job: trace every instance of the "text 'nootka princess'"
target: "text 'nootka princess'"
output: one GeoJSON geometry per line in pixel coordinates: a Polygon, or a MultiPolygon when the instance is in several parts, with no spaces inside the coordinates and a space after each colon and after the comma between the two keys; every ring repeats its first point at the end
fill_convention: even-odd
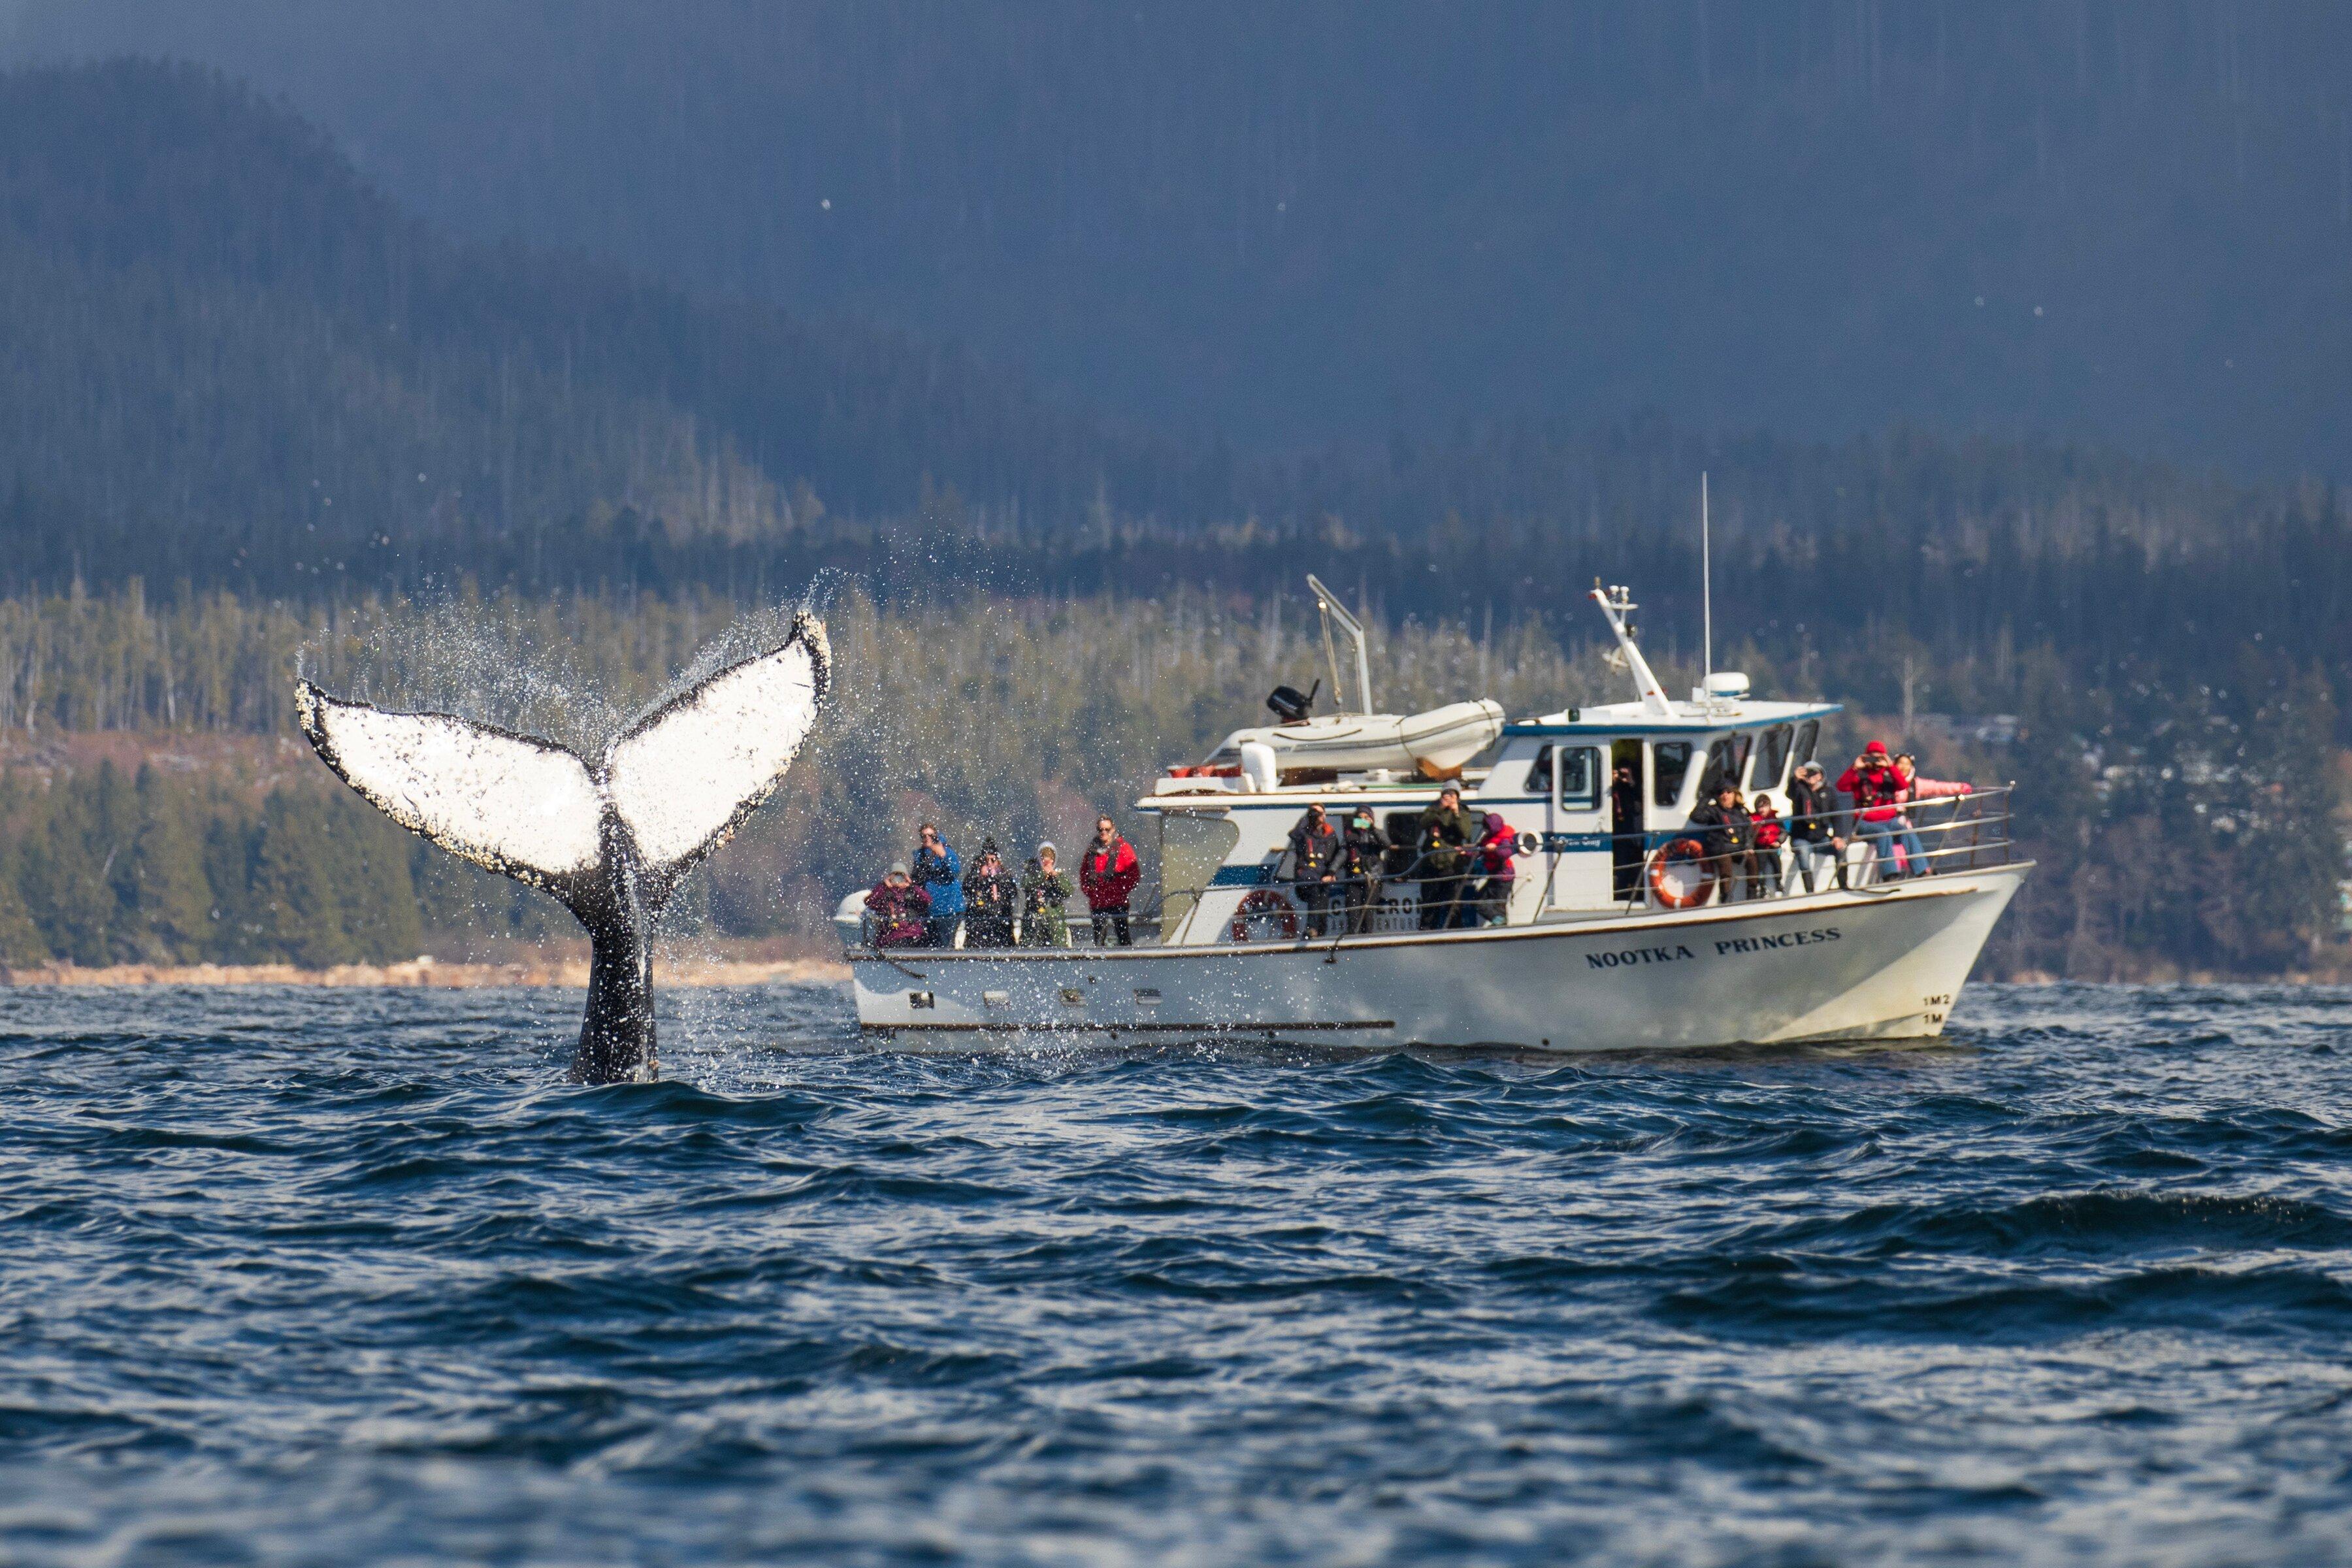
{"type": "MultiPolygon", "coordinates": [[[[1839,928],[1820,928],[1810,931],[1718,940],[1714,943],[1717,955],[1755,952],[1769,950],[1796,947],[1843,940],[1839,928]]],[[[1699,956],[1685,944],[1648,947],[1585,955],[1591,968],[1604,969],[1678,962],[1699,956]]]]}

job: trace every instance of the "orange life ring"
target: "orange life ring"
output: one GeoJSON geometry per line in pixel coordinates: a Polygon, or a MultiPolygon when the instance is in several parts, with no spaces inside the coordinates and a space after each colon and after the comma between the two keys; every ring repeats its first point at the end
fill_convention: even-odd
{"type": "Polygon", "coordinates": [[[1715,891],[1717,879],[1707,864],[1704,845],[1696,838],[1684,837],[1670,841],[1652,857],[1647,870],[1647,881],[1653,901],[1663,908],[1678,910],[1704,905],[1715,891]],[[1667,876],[1670,866],[1678,870],[1688,866],[1696,871],[1697,882],[1685,892],[1668,884],[1667,876]]]}
{"type": "Polygon", "coordinates": [[[1249,892],[1241,900],[1230,926],[1230,939],[1238,943],[1253,940],[1249,928],[1254,919],[1270,918],[1279,925],[1283,940],[1296,940],[1299,930],[1297,913],[1287,900],[1273,889],[1261,888],[1249,892]]]}

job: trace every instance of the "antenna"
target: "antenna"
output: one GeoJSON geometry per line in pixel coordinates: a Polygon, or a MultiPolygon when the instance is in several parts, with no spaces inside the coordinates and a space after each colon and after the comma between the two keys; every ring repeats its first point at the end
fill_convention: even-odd
{"type": "Polygon", "coordinates": [[[1711,681],[1712,672],[1711,567],[1710,536],[1707,473],[1702,470],[1702,568],[1703,588],[1703,652],[1705,670],[1702,686],[1702,700],[1711,681]]]}

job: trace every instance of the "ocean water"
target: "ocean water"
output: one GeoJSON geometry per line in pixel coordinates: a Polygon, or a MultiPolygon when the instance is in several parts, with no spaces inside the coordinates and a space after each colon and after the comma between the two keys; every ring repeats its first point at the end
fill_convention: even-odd
{"type": "Polygon", "coordinates": [[[1943,1047],[1558,1061],[1204,1047],[919,1057],[862,1048],[842,993],[805,986],[667,996],[665,1084],[586,1089],[562,1081],[578,998],[566,993],[0,992],[0,1561],[14,1563],[2308,1563],[2352,1558],[2352,993],[2262,989],[1971,988],[1943,1047]]]}

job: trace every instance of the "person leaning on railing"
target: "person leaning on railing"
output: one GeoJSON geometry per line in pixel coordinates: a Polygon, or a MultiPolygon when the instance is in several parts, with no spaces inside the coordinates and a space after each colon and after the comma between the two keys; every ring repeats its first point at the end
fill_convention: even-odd
{"type": "Polygon", "coordinates": [[[962,884],[967,948],[1007,949],[1013,945],[1015,915],[1020,907],[1020,889],[1016,880],[1003,864],[994,839],[984,837],[977,863],[966,875],[962,884]]]}
{"type": "Polygon", "coordinates": [[[912,884],[908,865],[900,861],[890,866],[884,879],[871,889],[864,900],[872,947],[878,949],[920,946],[925,942],[931,900],[924,889],[912,884]]]}
{"type": "Polygon", "coordinates": [[[1288,840],[1295,894],[1307,910],[1309,934],[1318,938],[1334,934],[1330,928],[1339,917],[1333,906],[1336,900],[1345,900],[1340,879],[1345,840],[1329,820],[1322,802],[1309,803],[1302,818],[1289,830],[1288,840]]]}
{"type": "Polygon", "coordinates": [[[1391,847],[1387,837],[1380,827],[1370,806],[1360,803],[1349,813],[1343,834],[1341,867],[1346,889],[1347,933],[1362,935],[1370,929],[1373,907],[1379,900],[1385,858],[1391,847]]]}
{"type": "Polygon", "coordinates": [[[1446,930],[1454,923],[1465,876],[1470,868],[1475,847],[1484,837],[1483,821],[1462,809],[1460,785],[1448,782],[1440,791],[1437,801],[1423,811],[1416,823],[1414,874],[1420,882],[1420,930],[1446,930]]]}
{"type": "Polygon", "coordinates": [[[1856,837],[1868,839],[1877,860],[1877,880],[1894,880],[1899,876],[1893,822],[1901,815],[1894,798],[1899,784],[1885,742],[1874,739],[1838,780],[1837,789],[1851,798],[1856,837]]]}
{"type": "Polygon", "coordinates": [[[1753,845],[1752,852],[1756,891],[1758,897],[1777,897],[1784,890],[1780,853],[1784,837],[1784,824],[1769,794],[1759,793],[1753,797],[1750,807],[1753,845]]]}
{"type": "Polygon", "coordinates": [[[1898,781],[1895,800],[1906,810],[1895,819],[1898,825],[1898,836],[1910,867],[1910,875],[1932,875],[1936,866],[1922,842],[1911,813],[1918,803],[1944,801],[1973,794],[1974,786],[1969,783],[1924,779],[1917,775],[1915,755],[1907,752],[1896,756],[1892,766],[1898,781]]]}
{"type": "Polygon", "coordinates": [[[1022,885],[1023,916],[1021,935],[1023,946],[1068,946],[1066,905],[1073,890],[1070,877],[1058,869],[1056,847],[1049,841],[1040,843],[1035,855],[1025,863],[1022,885]]]}
{"type": "Polygon", "coordinates": [[[1847,883],[1843,857],[1845,840],[1837,834],[1838,807],[1826,782],[1825,772],[1817,762],[1809,761],[1800,765],[1790,786],[1787,834],[1798,873],[1808,894],[1821,889],[1815,876],[1817,867],[1832,874],[1835,885],[1842,888],[1847,883]]]}
{"type": "Polygon", "coordinates": [[[1079,885],[1088,901],[1094,942],[1097,947],[1109,946],[1114,936],[1118,946],[1133,946],[1129,912],[1129,900],[1142,876],[1136,852],[1118,833],[1112,819],[1106,815],[1097,818],[1096,837],[1080,860],[1079,885]]]}
{"type": "Polygon", "coordinates": [[[1484,833],[1473,863],[1482,879],[1477,894],[1475,923],[1489,927],[1507,924],[1509,906],[1516,884],[1515,858],[1517,852],[1517,835],[1500,814],[1489,812],[1483,815],[1484,833]]]}
{"type": "Polygon", "coordinates": [[[929,911],[927,921],[926,945],[938,948],[951,948],[963,911],[962,882],[963,868],[957,851],[946,843],[936,825],[927,821],[919,826],[919,845],[913,857],[910,870],[911,881],[927,893],[929,911]]]}
{"type": "Polygon", "coordinates": [[[1736,785],[1727,779],[1718,785],[1713,798],[1701,803],[1687,819],[1689,827],[1698,830],[1710,875],[1716,879],[1717,903],[1727,903],[1743,895],[1749,883],[1749,868],[1752,862],[1752,823],[1736,785]]]}

